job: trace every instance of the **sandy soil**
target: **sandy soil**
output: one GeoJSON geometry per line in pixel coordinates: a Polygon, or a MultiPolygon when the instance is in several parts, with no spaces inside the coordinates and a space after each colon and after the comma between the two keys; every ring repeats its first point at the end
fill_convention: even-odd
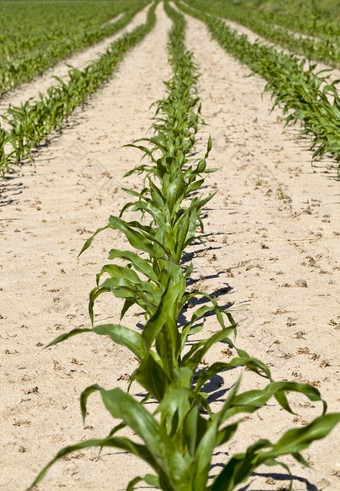
{"type": "MultiPolygon", "coordinates": [[[[0,486],[5,491],[24,490],[44,464],[63,446],[85,439],[105,436],[114,424],[96,396],[90,397],[88,420],[83,428],[79,407],[79,394],[87,386],[95,382],[108,388],[127,386],[126,375],[133,371],[136,362],[126,350],[98,337],[84,335],[43,351],[42,347],[61,333],[76,327],[89,326],[87,310],[88,293],[95,284],[95,275],[105,263],[110,247],[126,247],[126,240],[118,234],[103,233],[82,257],[75,259],[87,237],[106,222],[109,215],[118,213],[126,199],[121,190],[124,172],[140,160],[137,152],[120,146],[145,135],[153,112],[148,107],[164,93],[163,81],[171,76],[166,51],[166,32],[171,24],[159,6],[157,27],[124,60],[115,76],[90,102],[85,111],[76,112],[63,132],[37,155],[35,168],[27,166],[1,188],[0,224],[3,241],[1,252],[1,384],[2,388],[0,486]]],[[[269,96],[260,97],[265,84],[260,77],[248,77],[249,70],[227,55],[212,41],[201,23],[190,19],[187,40],[201,71],[199,90],[203,103],[203,115],[209,126],[202,129],[197,147],[201,150],[211,132],[214,144],[210,162],[221,169],[208,178],[206,192],[218,190],[205,215],[207,247],[192,246],[195,285],[215,293],[221,305],[228,305],[239,323],[238,345],[268,363],[276,379],[307,380],[319,387],[331,410],[339,410],[339,361],[340,313],[339,308],[340,262],[339,184],[333,162],[327,158],[312,169],[307,140],[300,138],[296,130],[283,128],[279,111],[269,112],[271,107],[269,96]]],[[[99,455],[96,451],[81,452],[53,467],[38,490],[46,491],[62,488],[69,490],[122,490],[131,478],[146,471],[146,467],[131,457],[112,450],[99,455]]],[[[241,450],[260,437],[278,438],[286,429],[302,425],[320,412],[320,407],[309,404],[302,398],[292,398],[292,406],[299,416],[286,415],[273,403],[244,423],[236,439],[216,456],[216,461],[226,461],[226,453],[241,450]]],[[[317,443],[304,453],[314,470],[306,470],[294,463],[295,490],[335,490],[340,488],[339,432],[334,432],[328,439],[317,443]]],[[[249,490],[282,490],[289,483],[281,469],[261,469],[250,480],[249,490]]],[[[96,323],[117,319],[118,305],[109,296],[96,305],[96,323]]],[[[227,359],[228,353],[219,345],[207,355],[206,363],[227,359]]],[[[216,380],[222,389],[216,407],[235,377],[234,372],[216,380]]],[[[260,381],[244,372],[243,387],[257,386],[260,381]]],[[[124,324],[134,326],[138,321],[138,311],[131,311],[124,324]]],[[[217,329],[213,320],[208,317],[202,336],[217,329]]],[[[139,177],[131,177],[128,183],[140,187],[139,177]]],[[[134,385],[131,393],[138,395],[141,389],[134,385]]]]}

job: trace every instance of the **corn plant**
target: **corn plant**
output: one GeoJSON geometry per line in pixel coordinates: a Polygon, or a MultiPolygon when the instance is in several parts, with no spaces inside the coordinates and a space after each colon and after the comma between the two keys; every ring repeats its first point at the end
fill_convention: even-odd
{"type": "MultiPolygon", "coordinates": [[[[43,9],[33,12],[32,5],[28,8],[27,17],[22,20],[22,24],[27,23],[27,28],[19,31],[18,8],[15,4],[15,12],[8,16],[3,19],[3,28],[6,24],[6,34],[0,33],[0,96],[21,84],[30,81],[60,60],[65,58],[73,53],[114,34],[127,25],[138,12],[147,5],[147,2],[118,2],[111,4],[97,2],[93,5],[77,3],[77,10],[68,2],[59,4],[57,10],[54,5],[49,8],[44,5],[44,16],[40,16],[43,9]],[[122,13],[124,15],[113,23],[108,22],[102,25],[104,21],[122,13]],[[15,18],[16,25],[12,25],[15,18]],[[30,33],[29,38],[26,32],[30,33]]],[[[28,2],[24,6],[25,11],[27,7],[28,2]]],[[[4,7],[0,6],[0,12],[4,7]]],[[[7,6],[11,12],[11,7],[7,6]]]]}
{"type": "Polygon", "coordinates": [[[275,22],[277,17],[274,15],[265,14],[256,8],[246,8],[242,5],[233,4],[217,0],[186,0],[187,3],[205,13],[210,13],[219,17],[226,18],[245,26],[261,36],[277,45],[299,54],[307,58],[326,63],[338,68],[340,61],[340,47],[336,36],[332,39],[328,36],[324,38],[315,39],[316,34],[314,30],[311,37],[301,36],[291,32],[292,24],[289,25],[289,31],[285,28],[279,26],[280,22],[275,22]]]}
{"type": "MultiPolygon", "coordinates": [[[[5,130],[0,127],[0,161],[4,161],[6,157],[5,148],[6,144],[8,143],[9,133],[5,130]]],[[[1,167],[0,168],[0,176],[2,176],[5,171],[5,169],[1,167]]]]}
{"type": "Polygon", "coordinates": [[[289,466],[277,459],[291,453],[298,462],[309,465],[300,453],[314,441],[325,437],[340,420],[340,414],[324,414],[303,428],[287,430],[275,444],[266,439],[260,439],[248,447],[245,452],[233,455],[219,474],[213,478],[209,479],[212,458],[216,448],[231,441],[243,419],[236,419],[241,413],[250,414],[260,409],[274,395],[276,399],[285,398],[285,392],[301,392],[312,402],[321,400],[318,390],[306,384],[283,382],[273,382],[263,389],[247,391],[239,394],[240,378],[231,388],[222,408],[217,412],[206,417],[201,413],[200,408],[208,408],[207,402],[198,397],[190,387],[192,375],[190,368],[178,370],[172,382],[168,387],[155,413],[151,414],[131,396],[118,388],[107,390],[95,385],[87,388],[81,395],[81,407],[84,423],[86,414],[87,400],[91,393],[99,391],[104,405],[111,415],[121,421],[105,439],[89,440],[64,448],[56,456],[40,473],[34,484],[38,483],[54,463],[70,453],[91,447],[111,447],[124,450],[145,461],[155,473],[136,477],[127,485],[127,490],[132,490],[136,484],[142,481],[164,491],[232,491],[237,485],[246,481],[258,466],[265,465],[269,467],[280,465],[290,473],[289,466]],[[143,441],[138,443],[127,437],[117,436],[126,425],[143,441]]]}
{"type": "MultiPolygon", "coordinates": [[[[130,172],[145,172],[149,186],[140,192],[125,190],[138,199],[124,206],[120,215],[129,209],[141,212],[145,220],[128,222],[119,217],[110,217],[108,225],[103,229],[119,230],[124,233],[132,247],[139,253],[146,253],[149,259],[143,259],[134,252],[113,249],[108,257],[112,260],[120,257],[129,263],[124,267],[113,264],[105,265],[97,276],[97,286],[90,294],[89,311],[92,324],[95,300],[103,293],[112,292],[116,297],[124,299],[120,321],[131,306],[136,304],[143,309],[148,320],[141,334],[117,324],[94,327],[94,333],[107,335],[131,349],[141,362],[133,377],[157,399],[161,400],[167,385],[171,381],[178,366],[192,365],[196,369],[210,343],[196,345],[190,356],[181,356],[186,344],[187,336],[193,333],[193,323],[209,312],[215,312],[222,331],[219,335],[232,346],[232,340],[227,337],[235,331],[235,323],[231,315],[218,306],[216,300],[205,292],[186,293],[186,280],[192,272],[192,265],[184,272],[180,263],[184,250],[196,237],[197,224],[201,224],[200,213],[203,206],[211,199],[213,195],[204,199],[190,196],[192,192],[200,188],[204,180],[199,176],[209,171],[204,158],[190,163],[187,155],[194,143],[197,130],[200,108],[196,94],[197,73],[190,54],[186,51],[183,43],[178,54],[178,36],[183,36],[183,17],[178,14],[178,22],[171,34],[169,45],[174,74],[167,86],[168,97],[158,102],[154,126],[155,136],[148,141],[154,146],[151,150],[144,146],[133,144],[149,156],[150,164],[138,166],[130,172]],[[193,313],[190,321],[180,331],[178,319],[189,300],[196,296],[204,296],[210,304],[199,308],[193,313]],[[230,327],[226,329],[224,318],[228,319],[230,327]],[[145,216],[150,216],[151,221],[146,223],[145,216]],[[103,275],[110,276],[101,283],[103,275]],[[157,372],[158,376],[155,380],[151,375],[157,372]],[[157,350],[151,350],[154,342],[157,350]],[[162,155],[156,159],[155,152],[162,155]],[[140,273],[148,280],[141,278],[140,273]],[[136,344],[131,344],[133,338],[136,344]]],[[[60,337],[54,342],[59,342],[85,330],[76,330],[60,337]]],[[[91,244],[94,236],[101,232],[102,227],[86,242],[81,252],[85,251],[91,244]]],[[[205,159],[211,150],[211,140],[209,138],[205,159]]]]}
{"type": "MultiPolygon", "coordinates": [[[[122,212],[132,209],[141,213],[141,221],[125,221],[120,217],[110,217],[107,228],[123,232],[134,251],[112,249],[109,256],[111,260],[122,259],[128,263],[125,267],[114,263],[105,265],[97,276],[97,286],[90,294],[89,310],[92,323],[94,303],[100,294],[110,292],[124,301],[120,317],[120,322],[131,305],[136,304],[145,312],[146,321],[141,333],[117,323],[94,326],[90,329],[75,329],[58,337],[49,346],[86,332],[109,336],[113,342],[126,347],[138,358],[139,364],[129,381],[136,380],[146,391],[144,399],[139,401],[118,388],[107,390],[95,384],[88,387],[81,395],[81,412],[85,422],[89,395],[99,391],[104,405],[111,415],[120,421],[105,438],[85,441],[65,448],[42,470],[32,485],[39,483],[53,464],[69,453],[90,447],[110,447],[122,449],[145,461],[153,470],[153,474],[135,477],[126,488],[131,491],[140,481],[166,491],[178,491],[231,490],[246,480],[259,465],[281,465],[289,472],[289,467],[279,460],[282,455],[291,454],[300,463],[307,464],[301,453],[313,441],[325,437],[340,420],[340,414],[326,414],[327,406],[317,389],[307,384],[274,381],[268,367],[235,345],[231,338],[235,334],[236,324],[231,316],[206,292],[187,292],[187,283],[194,265],[185,268],[181,260],[184,250],[193,239],[202,222],[199,216],[202,207],[195,208],[202,198],[192,198],[192,183],[198,184],[196,191],[202,186],[206,159],[212,145],[209,138],[205,158],[192,163],[187,155],[194,142],[198,127],[200,104],[196,93],[197,71],[191,55],[185,48],[183,41],[185,21],[166,1],[165,6],[175,25],[170,32],[168,47],[174,74],[167,86],[168,97],[158,102],[153,127],[155,136],[148,140],[149,146],[137,145],[149,159],[148,163],[137,167],[132,171],[146,174],[145,186],[141,192],[126,190],[137,200],[126,205],[122,212]],[[229,442],[235,435],[243,419],[238,419],[241,413],[250,414],[259,410],[273,397],[282,409],[292,413],[287,396],[291,392],[301,393],[310,401],[322,403],[322,414],[306,427],[287,431],[275,444],[263,438],[249,446],[245,452],[233,455],[216,477],[210,477],[211,461],[216,448],[229,442]],[[213,412],[204,388],[213,376],[225,371],[230,388],[228,396],[219,411],[213,412]],[[236,356],[229,362],[216,362],[201,372],[197,369],[210,348],[219,342],[226,343],[236,351],[236,356]],[[264,389],[240,392],[240,378],[233,382],[228,376],[239,367],[244,367],[268,381],[264,389]],[[187,338],[199,330],[195,323],[200,318],[214,311],[220,328],[209,338],[187,344],[187,338]],[[189,300],[198,295],[205,297],[209,302],[194,311],[189,322],[182,326],[179,320],[189,300]],[[120,436],[119,432],[127,426],[143,441],[120,436]],[[144,402],[151,397],[157,404],[153,414],[146,409],[144,402]],[[145,224],[148,215],[152,220],[145,224]],[[101,283],[104,274],[109,276],[101,283]],[[223,324],[226,317],[229,325],[223,324]]],[[[104,229],[100,229],[85,243],[81,253],[90,246],[95,235],[104,229]]]]}
{"type": "MultiPolygon", "coordinates": [[[[270,91],[274,100],[273,107],[279,105],[283,107],[284,113],[290,113],[286,119],[286,123],[295,123],[299,121],[302,125],[302,133],[310,135],[312,140],[311,147],[313,151],[312,159],[319,158],[328,153],[334,156],[337,162],[340,162],[340,141],[339,137],[340,125],[340,99],[336,87],[338,81],[328,82],[329,74],[320,76],[322,72],[315,73],[315,64],[301,61],[291,54],[285,54],[258,42],[250,43],[246,35],[239,35],[225,24],[222,20],[216,17],[207,15],[202,11],[191,9],[187,4],[175,0],[176,5],[189,14],[205,22],[213,38],[217,40],[221,47],[235,56],[250,67],[254,72],[259,74],[267,80],[266,91],[270,91]]],[[[338,170],[340,174],[340,165],[338,170]]]]}

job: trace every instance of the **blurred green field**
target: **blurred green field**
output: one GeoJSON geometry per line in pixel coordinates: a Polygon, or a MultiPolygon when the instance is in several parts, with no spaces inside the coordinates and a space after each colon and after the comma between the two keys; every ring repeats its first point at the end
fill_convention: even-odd
{"type": "Polygon", "coordinates": [[[300,15],[309,15],[312,13],[319,14],[321,18],[332,21],[340,19],[340,1],[338,0],[275,0],[230,0],[229,3],[236,4],[243,4],[252,7],[260,8],[262,11],[267,13],[300,15]]]}
{"type": "Polygon", "coordinates": [[[269,24],[278,25],[291,30],[316,37],[336,43],[340,36],[340,1],[338,0],[267,0],[186,0],[187,3],[196,8],[203,10],[208,13],[233,20],[237,22],[239,18],[249,15],[256,16],[269,24]]]}
{"type": "Polygon", "coordinates": [[[120,0],[111,1],[57,0],[48,1],[34,0],[24,0],[0,1],[0,95],[23,83],[28,82],[36,76],[41,74],[57,62],[117,32],[128,24],[136,13],[147,5],[148,1],[120,0]]]}
{"type": "Polygon", "coordinates": [[[9,58],[20,58],[32,50],[43,49],[58,37],[66,37],[70,40],[77,37],[81,31],[97,29],[104,23],[120,13],[141,2],[127,1],[74,1],[58,0],[54,1],[30,0],[10,0],[8,1],[0,1],[0,64],[9,58]]]}

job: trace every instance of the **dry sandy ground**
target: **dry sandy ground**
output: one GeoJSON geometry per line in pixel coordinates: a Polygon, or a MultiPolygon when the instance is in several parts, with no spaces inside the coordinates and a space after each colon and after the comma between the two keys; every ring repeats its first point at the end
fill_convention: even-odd
{"type": "MultiPolygon", "coordinates": [[[[111,388],[117,386],[127,388],[126,375],[133,371],[136,362],[127,351],[105,339],[85,334],[55,347],[42,349],[54,337],[75,327],[89,326],[87,307],[88,292],[95,284],[95,275],[105,263],[110,247],[126,248],[126,240],[117,233],[103,233],[80,259],[75,259],[86,238],[97,228],[106,224],[109,215],[118,213],[126,199],[119,188],[123,174],[140,160],[137,152],[120,146],[145,135],[153,113],[148,107],[165,92],[162,82],[170,77],[166,48],[166,32],[170,25],[162,10],[158,8],[158,24],[144,41],[128,54],[114,77],[90,102],[86,109],[75,114],[61,136],[55,137],[48,148],[40,149],[35,168],[24,166],[21,173],[2,186],[0,221],[3,244],[1,251],[1,385],[2,389],[1,422],[0,488],[5,491],[24,490],[44,464],[63,446],[85,439],[105,436],[114,424],[95,395],[89,401],[89,415],[84,429],[80,418],[79,395],[86,386],[95,383],[111,388]]],[[[190,19],[187,40],[201,71],[199,90],[203,103],[203,115],[209,126],[202,130],[197,150],[201,151],[209,133],[213,135],[214,146],[210,161],[219,171],[208,178],[206,192],[219,191],[205,212],[205,246],[192,246],[195,286],[215,293],[221,305],[228,305],[239,325],[238,345],[269,364],[276,379],[307,380],[319,387],[332,412],[339,408],[339,359],[340,313],[338,301],[340,291],[340,225],[338,216],[340,195],[334,164],[326,159],[312,169],[307,140],[300,138],[296,130],[283,130],[279,111],[269,112],[271,105],[268,95],[261,97],[265,82],[258,77],[248,78],[249,70],[222,51],[199,22],[190,19]]],[[[99,454],[94,451],[82,452],[54,466],[39,487],[41,491],[63,488],[70,490],[123,490],[131,478],[148,470],[132,457],[112,450],[99,454]]],[[[320,412],[320,407],[309,404],[302,398],[292,398],[292,406],[299,416],[285,415],[273,402],[242,425],[237,438],[215,457],[217,462],[227,460],[225,452],[234,453],[261,437],[276,439],[288,428],[302,425],[320,412]]],[[[313,466],[312,471],[293,464],[295,490],[340,490],[339,432],[333,432],[326,440],[316,443],[304,454],[313,466]]],[[[249,490],[283,490],[289,482],[279,469],[264,468],[251,478],[249,490]]],[[[120,307],[108,295],[96,308],[96,322],[115,321],[120,307]]],[[[237,374],[232,373],[216,379],[220,392],[216,407],[237,374]]],[[[206,361],[227,360],[229,353],[219,345],[208,354],[206,361]]],[[[256,387],[260,382],[245,371],[242,387],[256,387]]],[[[128,314],[125,324],[133,327],[138,321],[138,310],[128,314]]],[[[208,317],[202,336],[217,329],[214,321],[208,317]]],[[[139,177],[131,177],[128,184],[140,186],[139,177]]],[[[131,392],[137,395],[141,390],[134,385],[131,392]]]]}

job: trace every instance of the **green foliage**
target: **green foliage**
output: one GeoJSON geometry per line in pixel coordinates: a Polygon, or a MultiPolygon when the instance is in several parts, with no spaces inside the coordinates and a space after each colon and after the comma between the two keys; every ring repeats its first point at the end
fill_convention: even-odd
{"type": "Polygon", "coordinates": [[[334,156],[336,160],[340,162],[340,99],[336,87],[338,80],[330,82],[328,71],[315,72],[316,65],[297,58],[293,55],[285,54],[273,48],[258,42],[250,43],[246,35],[239,35],[219,18],[207,15],[203,12],[189,8],[187,5],[176,0],[176,4],[187,13],[198,18],[206,23],[213,38],[217,40],[223,49],[235,56],[250,67],[254,72],[259,74],[267,80],[266,91],[270,91],[274,100],[273,107],[280,105],[283,109],[284,114],[289,114],[286,118],[286,124],[299,122],[303,125],[302,134],[310,134],[312,142],[311,148],[314,152],[312,158],[319,158],[328,153],[334,156]]]}
{"type": "Polygon", "coordinates": [[[30,155],[32,148],[45,141],[52,131],[61,129],[67,117],[73,112],[76,107],[84,105],[88,96],[95,92],[111,75],[128,50],[138,43],[153,27],[156,21],[155,4],[149,9],[146,23],[137,27],[130,33],[126,33],[110,45],[105,53],[91,63],[83,71],[73,68],[69,69],[69,79],[68,84],[57,78],[58,84],[49,88],[46,95],[40,94],[40,99],[36,101],[27,101],[19,107],[10,106],[6,113],[1,116],[11,127],[10,131],[1,130],[0,147],[0,174],[4,175],[11,167],[30,155]]]}
{"type": "MultiPolygon", "coordinates": [[[[265,14],[262,9],[254,7],[252,3],[249,5],[242,3],[235,4],[218,0],[186,0],[193,7],[198,8],[203,12],[208,13],[231,20],[247,27],[256,33],[272,42],[301,55],[307,58],[326,63],[336,67],[340,66],[340,45],[338,39],[340,31],[336,25],[338,34],[331,35],[319,38],[314,37],[319,33],[314,29],[310,30],[311,37],[303,36],[292,33],[291,30],[297,23],[286,22],[285,27],[281,27],[282,21],[281,17],[273,13],[269,14],[265,14]]],[[[329,28],[330,22],[324,22],[325,27],[329,28]]],[[[303,23],[308,22],[308,15],[307,18],[303,17],[303,23]]],[[[302,19],[299,15],[298,19],[302,19]]]]}
{"type": "Polygon", "coordinates": [[[251,19],[259,19],[273,25],[279,25],[291,30],[322,39],[324,41],[329,41],[333,43],[337,43],[340,33],[339,20],[340,22],[340,10],[338,0],[209,0],[205,1],[203,6],[203,0],[186,0],[191,6],[202,9],[207,13],[231,19],[235,15],[235,19],[238,23],[237,16],[242,15],[242,12],[247,12],[251,19]]]}
{"type": "MultiPolygon", "coordinates": [[[[204,183],[203,175],[212,171],[206,167],[206,159],[211,148],[211,139],[209,139],[204,159],[190,160],[188,156],[195,142],[195,135],[198,129],[200,106],[196,91],[197,71],[192,59],[192,54],[186,50],[183,41],[185,26],[184,18],[166,4],[166,9],[176,21],[169,37],[170,60],[174,74],[166,85],[168,97],[158,102],[153,126],[154,136],[147,140],[152,149],[136,143],[131,144],[149,157],[149,163],[138,166],[129,172],[145,173],[147,186],[139,193],[129,190],[124,191],[137,199],[125,205],[119,217],[110,217],[108,224],[97,231],[85,244],[81,252],[85,251],[91,244],[94,237],[104,229],[121,230],[137,252],[110,250],[109,259],[123,259],[128,263],[125,267],[112,264],[105,265],[97,276],[97,285],[90,293],[89,311],[92,324],[95,301],[100,295],[110,292],[116,297],[124,300],[120,317],[120,321],[132,305],[136,304],[144,311],[147,321],[141,334],[136,333],[129,328],[112,324],[100,327],[100,334],[107,334],[116,342],[120,341],[142,360],[133,377],[157,400],[161,400],[167,387],[173,378],[177,367],[190,366],[194,371],[211,345],[211,339],[194,344],[190,352],[182,358],[182,352],[186,346],[187,337],[192,334],[195,322],[209,312],[216,312],[217,319],[223,332],[217,338],[234,345],[228,337],[235,331],[235,323],[229,313],[225,313],[211,296],[204,292],[186,293],[186,281],[189,271],[180,265],[185,248],[195,239],[197,226],[202,224],[200,217],[202,208],[213,196],[203,198],[191,195],[204,183]],[[193,296],[206,298],[209,304],[196,310],[187,324],[181,329],[179,319],[186,305],[193,296]],[[120,216],[128,210],[141,213],[142,221],[125,221],[120,216]],[[224,318],[228,319],[230,327],[226,329],[224,318]],[[147,259],[141,258],[138,254],[147,254],[147,259]],[[130,343],[133,339],[137,347],[130,343]]],[[[74,331],[68,335],[60,336],[57,343],[78,332],[74,331]]],[[[94,332],[99,333],[95,327],[94,332]]]]}
{"type": "Polygon", "coordinates": [[[75,451],[91,447],[112,447],[125,450],[143,460],[151,466],[156,475],[137,476],[128,484],[127,490],[132,489],[141,480],[165,491],[232,491],[236,485],[245,482],[255,469],[260,465],[272,466],[279,465],[289,471],[288,466],[277,459],[284,455],[292,454],[299,463],[307,464],[300,452],[305,449],[314,441],[326,437],[340,420],[340,414],[324,414],[305,427],[289,430],[274,444],[266,439],[261,439],[247,448],[246,452],[232,456],[219,474],[209,483],[209,475],[213,454],[216,448],[228,442],[233,438],[242,419],[232,418],[241,413],[253,413],[260,409],[273,395],[278,399],[288,391],[303,392],[310,401],[320,401],[320,395],[316,389],[306,384],[283,382],[272,382],[263,390],[253,390],[238,394],[240,378],[230,390],[228,396],[221,409],[208,417],[201,414],[200,407],[208,406],[205,400],[198,398],[190,386],[192,371],[183,368],[178,370],[163,396],[162,400],[154,414],[150,414],[141,404],[118,388],[107,390],[95,385],[89,387],[82,393],[81,406],[84,422],[86,415],[87,399],[92,392],[99,391],[106,408],[113,417],[121,421],[105,439],[89,440],[62,449],[56,456],[41,472],[33,484],[40,482],[50,467],[58,460],[75,451]],[[127,426],[143,441],[138,443],[129,438],[116,436],[120,430],[127,426]]]}
{"type": "Polygon", "coordinates": [[[35,1],[19,2],[15,0],[8,2],[0,2],[0,17],[2,21],[0,37],[0,96],[22,83],[31,81],[33,77],[41,74],[60,60],[105,38],[114,34],[127,25],[138,11],[147,6],[147,1],[138,2],[134,1],[97,2],[69,1],[45,2],[35,1]],[[112,18],[123,13],[122,17],[114,23],[108,22],[112,18]]]}
{"type": "Polygon", "coordinates": [[[339,25],[340,17],[339,0],[268,0],[246,0],[245,5],[258,8],[263,13],[273,19],[275,23],[296,31],[326,39],[329,38],[334,39],[339,38],[340,32],[339,25]]]}

